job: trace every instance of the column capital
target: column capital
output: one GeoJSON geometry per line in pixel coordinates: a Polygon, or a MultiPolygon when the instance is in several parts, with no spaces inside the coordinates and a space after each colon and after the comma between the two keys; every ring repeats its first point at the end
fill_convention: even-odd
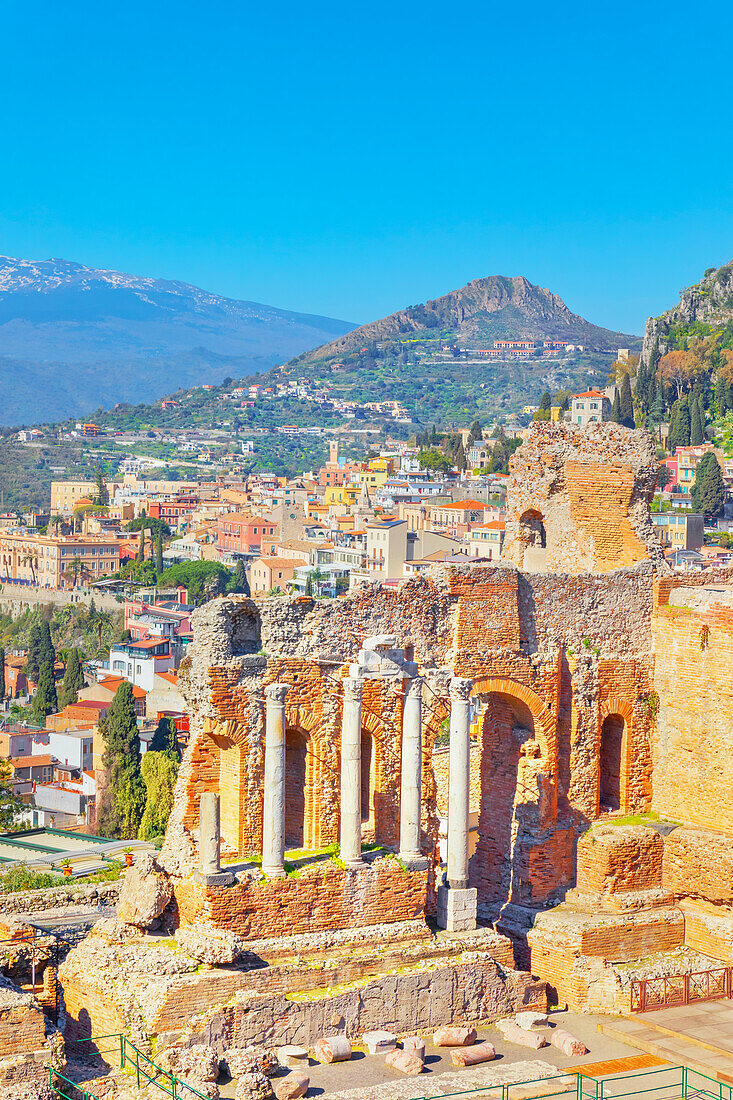
{"type": "Polygon", "coordinates": [[[288,689],[288,685],[281,683],[270,683],[265,688],[265,692],[268,702],[274,702],[280,704],[284,704],[288,689]]]}
{"type": "Polygon", "coordinates": [[[470,697],[473,686],[473,680],[462,677],[452,677],[450,683],[450,698],[456,701],[467,701],[470,697]]]}
{"type": "Polygon", "coordinates": [[[363,678],[349,676],[343,679],[344,698],[355,702],[362,700],[363,688],[363,678]]]}
{"type": "Polygon", "coordinates": [[[415,676],[408,679],[405,694],[406,698],[421,699],[422,689],[424,681],[423,677],[419,676],[415,676]]]}

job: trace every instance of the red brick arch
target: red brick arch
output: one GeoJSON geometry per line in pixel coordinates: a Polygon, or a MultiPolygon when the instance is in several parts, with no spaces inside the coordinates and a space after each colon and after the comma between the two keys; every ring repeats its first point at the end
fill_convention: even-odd
{"type": "Polygon", "coordinates": [[[476,680],[471,692],[472,696],[487,695],[493,693],[507,695],[523,703],[529,710],[535,720],[537,730],[544,741],[548,764],[555,765],[557,761],[557,738],[555,721],[549,709],[539,696],[525,684],[506,677],[496,677],[476,680]]]}

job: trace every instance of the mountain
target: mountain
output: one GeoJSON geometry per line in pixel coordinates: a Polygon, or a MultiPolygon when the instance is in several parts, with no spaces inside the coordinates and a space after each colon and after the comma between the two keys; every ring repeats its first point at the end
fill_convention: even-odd
{"type": "Polygon", "coordinates": [[[595,351],[608,351],[638,343],[638,338],[599,327],[572,313],[558,295],[532,284],[523,276],[490,276],[472,281],[462,288],[420,305],[409,307],[380,320],[359,327],[302,357],[300,361],[320,361],[331,357],[348,355],[367,345],[386,340],[402,341],[422,337],[435,341],[437,333],[443,339],[474,349],[490,346],[495,339],[551,339],[583,344],[595,351]]]}
{"type": "Polygon", "coordinates": [[[182,282],[138,277],[58,259],[35,262],[0,256],[0,385],[3,394],[0,423],[42,422],[89,413],[101,406],[148,401],[174,389],[260,372],[352,329],[350,323],[217,296],[182,282]]]}
{"type": "Polygon", "coordinates": [[[641,359],[644,365],[649,366],[652,359],[656,362],[659,356],[678,347],[687,347],[687,337],[706,336],[721,330],[731,329],[729,336],[733,337],[733,260],[724,266],[707,269],[702,280],[681,292],[679,304],[658,316],[649,318],[646,324],[641,359]]]}

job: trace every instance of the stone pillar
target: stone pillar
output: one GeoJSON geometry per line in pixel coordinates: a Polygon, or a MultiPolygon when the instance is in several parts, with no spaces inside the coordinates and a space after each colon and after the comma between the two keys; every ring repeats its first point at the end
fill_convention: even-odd
{"type": "Polygon", "coordinates": [[[206,885],[230,885],[234,880],[233,872],[221,871],[220,860],[220,795],[215,792],[206,792],[201,795],[199,806],[199,870],[195,877],[200,882],[206,885]]]}
{"type": "Polygon", "coordinates": [[[401,766],[400,827],[400,858],[407,863],[423,859],[420,844],[421,831],[420,827],[422,786],[422,713],[421,706],[422,678],[415,676],[408,681],[404,701],[402,732],[401,766]]]}
{"type": "Polygon", "coordinates": [[[454,889],[465,889],[468,884],[469,832],[470,715],[470,696],[472,680],[457,677],[452,679],[450,687],[451,709],[450,718],[449,767],[449,795],[447,849],[447,884],[454,889]]]}
{"type": "Polygon", "coordinates": [[[439,926],[453,932],[476,928],[477,902],[477,890],[468,887],[470,745],[470,695],[473,682],[469,679],[454,677],[450,685],[451,704],[449,758],[449,796],[447,854],[447,883],[438,887],[437,906],[437,919],[439,926]]]}
{"type": "Polygon", "coordinates": [[[361,712],[363,679],[349,675],[343,682],[344,695],[341,734],[340,840],[340,857],[347,867],[357,868],[363,865],[361,854],[361,712]]]}
{"type": "Polygon", "coordinates": [[[288,685],[274,683],[265,687],[266,703],[264,793],[262,864],[262,872],[271,877],[283,877],[285,873],[284,866],[285,842],[285,699],[288,685]]]}

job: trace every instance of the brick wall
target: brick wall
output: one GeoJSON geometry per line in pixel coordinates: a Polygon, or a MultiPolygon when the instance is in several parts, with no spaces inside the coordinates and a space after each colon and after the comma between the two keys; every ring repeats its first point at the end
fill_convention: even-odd
{"type": "Polygon", "coordinates": [[[245,938],[254,939],[262,936],[264,930],[272,937],[354,927],[418,918],[424,915],[428,885],[428,871],[406,871],[397,860],[378,858],[363,870],[346,871],[329,862],[305,870],[300,877],[270,880],[263,884],[239,884],[229,887],[205,887],[190,880],[177,883],[175,891],[181,922],[208,921],[219,927],[232,929],[245,938]]]}
{"type": "Polygon", "coordinates": [[[589,831],[579,839],[577,849],[577,889],[582,894],[618,894],[634,891],[661,888],[664,841],[661,835],[652,829],[630,825],[623,826],[599,825],[589,831]]]}

